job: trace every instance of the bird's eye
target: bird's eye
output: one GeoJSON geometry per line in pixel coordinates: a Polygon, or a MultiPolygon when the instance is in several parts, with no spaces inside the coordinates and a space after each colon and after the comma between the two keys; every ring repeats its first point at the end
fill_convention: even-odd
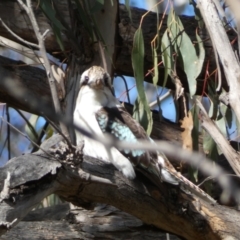
{"type": "Polygon", "coordinates": [[[88,83],[89,79],[89,77],[87,76],[85,76],[83,81],[82,84],[85,85],[88,83]]]}
{"type": "Polygon", "coordinates": [[[105,86],[108,86],[109,85],[108,78],[106,75],[104,78],[104,82],[105,86]]]}

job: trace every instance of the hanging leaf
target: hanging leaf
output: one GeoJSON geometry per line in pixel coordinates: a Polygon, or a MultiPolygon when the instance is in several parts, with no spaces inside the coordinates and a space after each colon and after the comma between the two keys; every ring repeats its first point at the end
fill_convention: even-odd
{"type": "Polygon", "coordinates": [[[191,110],[190,109],[192,115],[193,121],[193,127],[191,135],[192,136],[193,144],[193,150],[198,151],[199,139],[199,108],[195,103],[194,105],[191,110]]]}
{"type": "Polygon", "coordinates": [[[153,47],[153,56],[154,70],[153,83],[156,87],[157,86],[159,74],[158,67],[158,58],[157,51],[155,47],[153,47]]]}
{"type": "Polygon", "coordinates": [[[64,51],[64,46],[62,36],[62,32],[67,29],[63,26],[63,25],[59,20],[56,15],[57,15],[55,10],[51,1],[47,0],[41,0],[39,4],[42,10],[46,17],[50,20],[53,32],[56,38],[57,42],[59,45],[61,50],[64,51]]]}
{"type": "Polygon", "coordinates": [[[157,51],[159,46],[159,19],[158,8],[156,8],[157,10],[156,14],[157,18],[157,23],[156,21],[157,30],[156,28],[157,33],[156,37],[152,43],[151,41],[152,53],[153,56],[154,70],[153,83],[156,87],[157,85],[159,75],[158,66],[158,55],[157,51]]]}
{"type": "Polygon", "coordinates": [[[136,32],[135,33],[133,41],[132,58],[132,63],[134,72],[134,76],[136,80],[136,85],[138,93],[138,98],[135,103],[135,111],[133,115],[140,123],[144,128],[147,132],[149,134],[151,133],[152,129],[152,115],[146,98],[143,81],[144,83],[144,43],[143,36],[141,28],[138,28],[136,32]]]}
{"type": "Polygon", "coordinates": [[[96,0],[90,10],[91,13],[95,13],[98,12],[103,8],[104,4],[104,0],[96,0]]]}
{"type": "Polygon", "coordinates": [[[199,53],[199,57],[197,56],[196,51],[190,39],[186,33],[185,34],[184,28],[180,19],[175,13],[173,9],[171,9],[170,14],[169,14],[167,23],[168,25],[168,29],[170,32],[169,37],[170,35],[171,40],[176,52],[181,56],[184,71],[185,71],[187,78],[191,97],[195,94],[196,90],[196,79],[200,73],[202,68],[203,63],[205,56],[205,52],[200,38],[197,34],[196,37],[198,39],[199,53]]]}
{"type": "Polygon", "coordinates": [[[76,3],[77,9],[79,14],[77,15],[80,19],[82,22],[84,27],[87,31],[89,35],[92,38],[90,39],[94,39],[94,35],[92,25],[91,27],[91,22],[88,15],[86,11],[82,6],[79,1],[80,0],[75,0],[75,5],[76,3]]]}
{"type": "Polygon", "coordinates": [[[40,4],[40,6],[44,13],[55,27],[56,27],[60,30],[64,30],[65,28],[62,24],[58,19],[56,16],[56,12],[52,5],[51,1],[47,0],[41,0],[39,4],[40,4]]]}
{"type": "Polygon", "coordinates": [[[230,129],[232,125],[232,110],[224,104],[223,103],[219,103],[219,110],[225,121],[225,122],[230,129]]]}
{"type": "Polygon", "coordinates": [[[233,114],[231,108],[228,107],[226,111],[225,116],[226,123],[227,123],[229,128],[233,127],[232,126],[233,120],[233,114]]]}
{"type": "Polygon", "coordinates": [[[210,107],[209,112],[208,114],[210,118],[214,120],[218,118],[217,117],[219,113],[219,108],[218,110],[219,102],[219,97],[215,89],[217,88],[210,82],[209,81],[208,88],[208,98],[210,102],[210,107]]]}
{"type": "Polygon", "coordinates": [[[215,142],[207,131],[203,130],[202,129],[203,141],[203,148],[204,152],[209,158],[214,160],[216,161],[218,159],[218,155],[217,146],[215,142]]]}
{"type": "Polygon", "coordinates": [[[170,76],[172,71],[174,67],[173,56],[172,57],[173,53],[172,48],[171,41],[168,35],[168,31],[167,29],[163,35],[161,43],[161,46],[162,58],[165,69],[164,67],[164,75],[163,88],[164,86],[165,88],[168,77],[169,76],[170,76]]]}
{"type": "Polygon", "coordinates": [[[129,0],[125,0],[125,5],[128,12],[128,16],[129,16],[131,23],[132,21],[132,16],[130,6],[130,1],[129,0]]]}

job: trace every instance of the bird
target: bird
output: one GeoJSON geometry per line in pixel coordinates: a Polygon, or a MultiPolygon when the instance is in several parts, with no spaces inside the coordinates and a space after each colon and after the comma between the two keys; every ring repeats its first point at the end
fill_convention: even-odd
{"type": "MultiPolygon", "coordinates": [[[[153,144],[154,142],[147,134],[144,129],[128,112],[114,95],[113,92],[110,75],[101,66],[93,66],[83,72],[80,78],[80,89],[76,101],[74,113],[74,125],[82,128],[103,137],[107,134],[109,134],[116,139],[132,143],[136,143],[140,140],[146,140],[153,144]]],[[[156,185],[166,182],[175,185],[181,185],[183,188],[193,192],[211,203],[216,201],[203,191],[181,175],[175,169],[163,153],[157,151],[133,150],[120,150],[115,147],[108,149],[101,143],[87,137],[76,131],[76,139],[77,145],[84,141],[83,154],[111,163],[127,178],[134,179],[136,176],[135,170],[140,171],[156,185]]]]}

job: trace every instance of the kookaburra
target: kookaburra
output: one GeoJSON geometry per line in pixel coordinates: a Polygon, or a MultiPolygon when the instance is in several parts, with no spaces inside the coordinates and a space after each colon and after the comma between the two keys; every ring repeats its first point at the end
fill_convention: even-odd
{"type": "MultiPolygon", "coordinates": [[[[74,114],[74,124],[96,134],[103,136],[106,134],[112,134],[117,140],[129,142],[129,144],[138,142],[139,139],[152,141],[147,135],[145,131],[137,121],[133,119],[131,115],[126,110],[114,96],[111,85],[111,79],[108,73],[102,68],[98,66],[93,66],[85,71],[81,76],[80,83],[80,90],[76,102],[74,114]]],[[[140,171],[148,177],[156,185],[163,181],[176,185],[180,185],[183,183],[193,190],[202,192],[200,195],[207,195],[207,200],[209,196],[178,173],[162,153],[156,152],[150,152],[142,150],[125,150],[121,151],[113,147],[107,150],[103,144],[94,140],[92,140],[76,131],[76,136],[77,144],[84,140],[84,146],[83,151],[85,155],[100,159],[110,162],[129,179],[135,178],[135,169],[140,171]]]]}

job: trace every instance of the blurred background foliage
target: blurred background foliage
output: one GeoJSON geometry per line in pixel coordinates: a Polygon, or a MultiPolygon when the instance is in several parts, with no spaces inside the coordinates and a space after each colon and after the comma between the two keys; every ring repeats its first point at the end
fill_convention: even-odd
{"type": "MultiPolygon", "coordinates": [[[[167,19],[167,28],[162,36],[159,34],[162,27],[162,19],[157,18],[156,27],[156,37],[148,44],[151,44],[153,63],[153,68],[146,73],[143,68],[144,62],[144,48],[142,27],[141,25],[145,16],[143,16],[133,38],[132,63],[134,71],[134,77],[126,76],[119,76],[115,75],[113,82],[116,97],[121,101],[134,105],[134,112],[133,116],[143,125],[149,134],[152,132],[152,115],[151,110],[155,110],[159,112],[160,118],[164,117],[172,122],[179,123],[179,114],[176,105],[176,99],[182,95],[181,82],[178,86],[176,68],[176,63],[180,65],[186,74],[189,88],[189,94],[187,94],[187,109],[190,109],[186,116],[188,116],[193,129],[192,133],[193,145],[193,149],[198,150],[198,142],[199,134],[203,133],[203,146],[204,150],[212,159],[216,160],[219,153],[216,145],[210,135],[201,129],[198,119],[198,114],[199,110],[195,103],[195,99],[200,98],[208,112],[209,116],[215,121],[221,131],[227,139],[234,139],[236,142],[238,138],[238,129],[235,117],[231,110],[219,102],[216,89],[218,85],[213,86],[206,81],[207,94],[203,93],[200,97],[196,95],[196,80],[203,67],[203,62],[205,58],[205,51],[203,47],[202,39],[196,30],[196,40],[194,43],[184,31],[184,27],[178,15],[186,15],[199,17],[194,2],[188,0],[160,1],[153,0],[139,1],[128,1],[121,0],[120,3],[125,4],[129,12],[129,18],[131,19],[130,7],[134,7],[141,8],[159,13],[163,13],[163,18],[167,19]],[[158,79],[158,66],[164,66],[165,70],[165,74],[163,84],[161,87],[157,85],[158,79]],[[169,75],[174,83],[177,91],[175,93],[165,87],[169,75]],[[152,83],[144,82],[144,78],[148,75],[152,75],[152,83]]],[[[9,107],[3,103],[0,106],[0,111],[1,119],[5,119],[19,131],[12,129],[5,121],[0,120],[0,166],[3,166],[9,159],[24,153],[32,152],[34,147],[30,140],[40,143],[45,139],[51,136],[54,132],[51,126],[46,124],[46,120],[42,117],[9,107]]],[[[69,32],[71,31],[63,19],[58,19],[59,15],[54,7],[57,3],[56,1],[41,0],[38,5],[51,23],[54,34],[61,49],[64,50],[64,46],[62,36],[62,32],[69,32]]],[[[88,1],[83,1],[84,7],[89,10],[85,12],[82,5],[76,0],[75,1],[74,2],[78,10],[80,18],[91,37],[92,41],[99,40],[104,42],[104,38],[96,27],[92,26],[88,20],[89,17],[94,25],[96,23],[93,14],[100,10],[105,0],[96,0],[94,5],[90,5],[88,1]]],[[[12,50],[1,47],[0,54],[11,59],[20,60],[28,64],[32,64],[31,60],[12,50]]],[[[61,201],[54,195],[43,201],[42,207],[61,201]]],[[[50,60],[64,69],[68,67],[57,59],[49,55],[50,60]]],[[[234,27],[234,23],[228,10],[225,11],[229,19],[229,27],[234,27]]],[[[194,171],[195,177],[196,180],[198,175],[194,171]]],[[[70,38],[74,34],[69,34],[70,38]]]]}

